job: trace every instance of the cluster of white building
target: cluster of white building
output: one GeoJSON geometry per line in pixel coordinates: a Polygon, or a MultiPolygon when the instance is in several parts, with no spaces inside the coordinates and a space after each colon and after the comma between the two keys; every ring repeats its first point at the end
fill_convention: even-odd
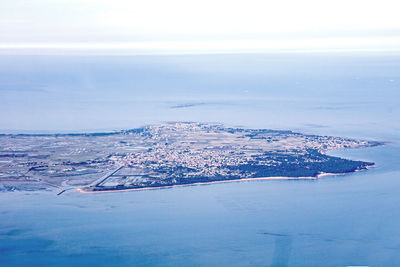
{"type": "MultiPolygon", "coordinates": [[[[248,163],[264,153],[280,151],[279,152],[304,154],[307,148],[316,149],[321,151],[349,147],[367,146],[368,142],[358,141],[342,138],[319,136],[310,136],[285,132],[257,132],[257,135],[267,137],[270,141],[260,138],[253,138],[246,136],[253,131],[227,131],[221,126],[196,123],[171,123],[147,127],[143,136],[147,149],[140,151],[133,152],[124,157],[115,157],[111,159],[128,166],[147,169],[157,174],[157,170],[176,170],[180,168],[182,172],[175,174],[184,177],[210,177],[232,175],[240,175],[240,173],[232,171],[228,166],[236,166],[248,163]]],[[[261,157],[259,164],[271,166],[281,163],[267,157],[261,157]]]]}

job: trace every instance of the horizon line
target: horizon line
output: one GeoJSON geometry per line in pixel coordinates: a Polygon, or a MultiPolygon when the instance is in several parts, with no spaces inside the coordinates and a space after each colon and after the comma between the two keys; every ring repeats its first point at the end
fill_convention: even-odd
{"type": "Polygon", "coordinates": [[[393,52],[400,51],[400,37],[390,37],[388,38],[312,38],[293,40],[288,39],[260,40],[218,40],[190,41],[148,41],[126,42],[6,42],[0,43],[0,54],[18,54],[22,52],[26,54],[44,54],[48,53],[53,54],[71,54],[75,53],[102,54],[131,54],[135,55],[180,54],[194,54],[259,53],[272,53],[337,52],[393,52]]]}

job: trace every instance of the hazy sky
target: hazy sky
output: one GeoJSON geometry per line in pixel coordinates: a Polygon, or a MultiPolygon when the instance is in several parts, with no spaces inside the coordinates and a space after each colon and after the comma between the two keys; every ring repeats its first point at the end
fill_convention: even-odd
{"type": "Polygon", "coordinates": [[[312,49],[316,50],[335,49],[397,50],[400,45],[400,2],[396,0],[337,0],[333,1],[311,0],[295,1],[283,0],[275,1],[193,0],[108,0],[0,0],[0,47],[2,51],[34,49],[45,50],[54,49],[75,50],[79,49],[103,51],[117,49],[117,50],[154,52],[179,51],[185,52],[202,51],[247,51],[312,49]]]}

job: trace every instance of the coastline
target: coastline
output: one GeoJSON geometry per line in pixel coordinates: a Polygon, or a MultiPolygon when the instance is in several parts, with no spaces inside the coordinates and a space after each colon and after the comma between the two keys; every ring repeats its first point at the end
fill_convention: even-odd
{"type": "Polygon", "coordinates": [[[77,188],[75,191],[79,193],[91,194],[92,193],[103,193],[120,192],[133,191],[150,190],[165,189],[179,187],[190,186],[205,185],[221,183],[241,182],[244,181],[254,181],[277,180],[317,180],[323,177],[327,176],[344,175],[355,172],[359,171],[363,171],[367,170],[372,167],[374,167],[377,165],[366,166],[366,169],[356,170],[352,172],[342,173],[321,173],[314,177],[310,176],[306,177],[286,177],[282,176],[268,177],[259,177],[251,178],[237,179],[217,181],[202,182],[187,184],[170,185],[162,186],[151,187],[133,188],[121,189],[109,190],[89,191],[82,188],[77,188]]]}
{"type": "Polygon", "coordinates": [[[316,177],[282,177],[276,176],[278,177],[262,177],[252,178],[236,179],[216,181],[204,182],[200,182],[187,184],[183,184],[171,185],[151,187],[133,188],[122,189],[110,190],[88,191],[81,188],[76,189],[77,192],[82,193],[98,193],[115,192],[134,191],[158,189],[164,189],[178,187],[191,186],[204,185],[224,183],[237,182],[246,181],[269,180],[315,180],[319,178],[318,176],[316,177]]]}

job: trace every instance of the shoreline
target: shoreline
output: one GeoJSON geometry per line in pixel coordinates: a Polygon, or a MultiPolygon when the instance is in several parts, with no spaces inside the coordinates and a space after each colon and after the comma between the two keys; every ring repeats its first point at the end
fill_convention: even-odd
{"type": "Polygon", "coordinates": [[[310,176],[304,177],[287,177],[283,176],[265,177],[246,178],[242,179],[223,180],[219,181],[201,182],[186,184],[171,185],[151,187],[133,188],[122,189],[108,190],[88,191],[78,187],[75,191],[79,193],[91,194],[92,193],[101,193],[122,192],[133,191],[150,190],[165,189],[178,187],[191,186],[206,185],[224,183],[238,182],[247,181],[255,181],[278,180],[317,180],[323,177],[327,176],[344,175],[357,172],[358,171],[362,171],[367,170],[372,167],[374,167],[377,165],[372,165],[362,170],[356,170],[352,172],[342,173],[321,173],[314,177],[310,176]]]}
{"type": "Polygon", "coordinates": [[[186,184],[169,185],[163,186],[162,186],[135,188],[120,189],[110,190],[88,191],[81,188],[76,189],[77,192],[82,193],[99,193],[116,192],[133,191],[159,189],[189,186],[206,185],[223,183],[236,182],[246,181],[269,180],[315,180],[319,178],[318,176],[316,177],[282,177],[276,176],[278,177],[262,177],[252,178],[236,179],[216,181],[205,182],[201,182],[186,184]]]}

